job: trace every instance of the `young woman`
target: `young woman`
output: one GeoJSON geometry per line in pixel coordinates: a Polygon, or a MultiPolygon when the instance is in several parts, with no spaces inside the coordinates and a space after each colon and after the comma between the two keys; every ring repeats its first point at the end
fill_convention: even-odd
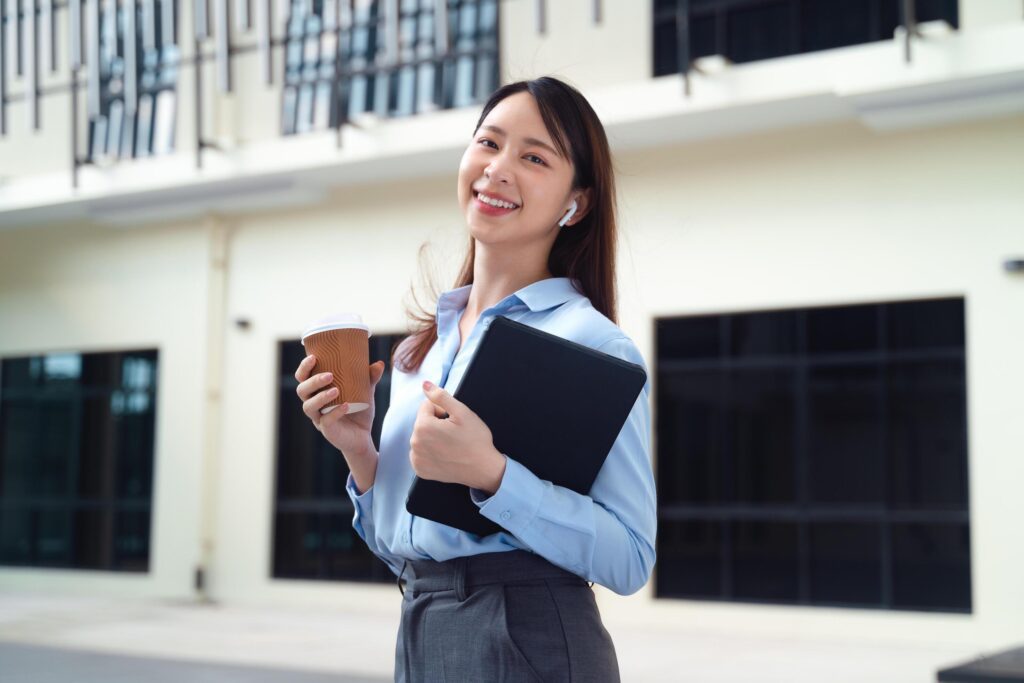
{"type": "MultiPolygon", "coordinates": [[[[354,529],[405,584],[396,655],[396,681],[619,681],[615,650],[597,611],[590,581],[622,594],[633,594],[648,581],[655,558],[656,508],[650,457],[649,381],[636,402],[592,488],[587,496],[540,479],[516,461],[516,454],[496,451],[488,428],[475,413],[452,396],[490,320],[501,315],[644,366],[642,355],[615,322],[615,189],[611,159],[603,125],[578,90],[549,77],[502,86],[487,101],[458,169],[458,199],[469,229],[468,252],[455,288],[440,295],[436,315],[414,316],[421,324],[396,350],[390,407],[383,422],[379,455],[369,436],[375,407],[346,416],[347,404],[321,417],[319,409],[334,397],[327,373],[313,374],[316,358],[307,356],[295,371],[304,411],[325,438],[342,452],[352,472],[346,485],[355,506],[354,529]],[[410,515],[403,504],[414,476],[467,485],[481,514],[500,525],[505,531],[481,537],[410,515]]],[[[375,386],[386,366],[381,360],[369,368],[375,386]]]]}

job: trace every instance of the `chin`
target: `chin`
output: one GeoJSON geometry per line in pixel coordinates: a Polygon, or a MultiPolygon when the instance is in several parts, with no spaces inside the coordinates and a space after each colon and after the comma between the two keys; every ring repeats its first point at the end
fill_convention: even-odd
{"type": "Polygon", "coordinates": [[[488,224],[480,222],[470,222],[468,225],[470,236],[480,243],[488,244],[507,243],[510,238],[514,238],[516,233],[508,229],[508,226],[497,226],[493,224],[488,224]]]}

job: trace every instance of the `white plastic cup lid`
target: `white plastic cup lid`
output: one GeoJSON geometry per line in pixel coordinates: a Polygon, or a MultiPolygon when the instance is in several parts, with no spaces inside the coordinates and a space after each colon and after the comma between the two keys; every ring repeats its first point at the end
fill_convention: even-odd
{"type": "Polygon", "coordinates": [[[352,328],[366,330],[368,337],[372,336],[367,325],[363,324],[360,315],[352,313],[335,313],[319,319],[310,324],[305,330],[302,335],[302,342],[311,335],[330,330],[337,329],[347,329],[352,328]]]}

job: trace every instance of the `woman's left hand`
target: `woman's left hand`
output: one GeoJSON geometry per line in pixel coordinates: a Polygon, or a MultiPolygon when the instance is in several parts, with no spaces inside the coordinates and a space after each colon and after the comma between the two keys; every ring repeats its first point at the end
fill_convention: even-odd
{"type": "Polygon", "coordinates": [[[426,398],[420,406],[410,441],[409,459],[415,473],[423,479],[462,484],[493,494],[499,486],[505,470],[505,457],[494,447],[491,430],[473,411],[442,388],[425,381],[423,387],[426,398]],[[446,411],[449,417],[443,418],[446,411]]]}

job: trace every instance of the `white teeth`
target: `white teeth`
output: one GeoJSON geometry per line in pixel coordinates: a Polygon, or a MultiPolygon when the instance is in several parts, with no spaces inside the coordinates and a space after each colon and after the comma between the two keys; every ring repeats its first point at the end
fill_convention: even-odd
{"type": "Polygon", "coordinates": [[[477,197],[484,203],[500,208],[512,209],[517,207],[517,205],[488,197],[488,196],[482,193],[478,193],[477,197]]]}

